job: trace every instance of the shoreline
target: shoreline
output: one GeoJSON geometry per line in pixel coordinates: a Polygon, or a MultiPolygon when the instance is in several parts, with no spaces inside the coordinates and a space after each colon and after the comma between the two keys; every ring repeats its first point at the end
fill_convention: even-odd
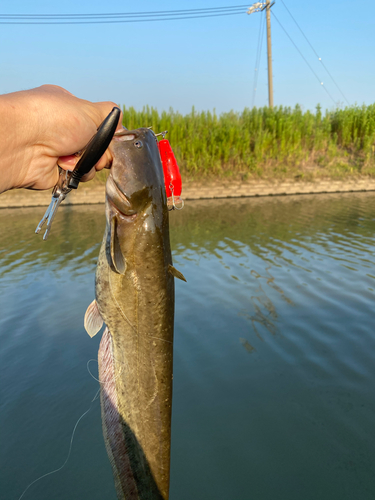
{"type": "MultiPolygon", "coordinates": [[[[293,181],[286,181],[273,182],[260,180],[243,182],[230,180],[214,181],[204,183],[192,182],[187,182],[183,185],[182,200],[195,200],[229,198],[238,198],[313,194],[375,191],[375,179],[367,178],[356,179],[333,181],[335,180],[321,180],[313,182],[293,181]]],[[[10,191],[0,194],[0,208],[11,208],[48,206],[51,200],[51,190],[45,191],[36,191],[21,189],[10,191]]],[[[105,200],[105,184],[89,188],[82,186],[76,191],[72,191],[62,205],[82,205],[103,204],[105,200]]]]}

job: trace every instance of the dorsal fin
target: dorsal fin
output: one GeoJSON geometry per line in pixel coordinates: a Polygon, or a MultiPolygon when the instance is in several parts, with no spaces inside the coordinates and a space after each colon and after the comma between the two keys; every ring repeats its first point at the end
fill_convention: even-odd
{"type": "Polygon", "coordinates": [[[188,282],[187,281],[183,274],[179,271],[173,266],[169,264],[168,268],[168,272],[174,276],[174,277],[186,282],[188,282]]]}

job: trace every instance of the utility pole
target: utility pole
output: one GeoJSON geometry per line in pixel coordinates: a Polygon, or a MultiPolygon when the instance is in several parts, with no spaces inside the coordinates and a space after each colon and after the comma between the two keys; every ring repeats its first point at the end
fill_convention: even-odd
{"type": "Polygon", "coordinates": [[[266,9],[267,38],[267,44],[268,66],[268,87],[269,107],[273,109],[273,86],[272,63],[272,55],[271,32],[271,16],[270,11],[275,2],[271,2],[271,0],[266,0],[266,2],[258,2],[254,4],[248,9],[247,14],[251,14],[257,12],[261,12],[266,9]]]}
{"type": "Polygon", "coordinates": [[[267,34],[267,43],[268,65],[268,84],[269,106],[271,108],[273,108],[273,86],[272,63],[272,55],[271,32],[271,23],[270,4],[270,0],[266,0],[266,12],[267,34]]]}

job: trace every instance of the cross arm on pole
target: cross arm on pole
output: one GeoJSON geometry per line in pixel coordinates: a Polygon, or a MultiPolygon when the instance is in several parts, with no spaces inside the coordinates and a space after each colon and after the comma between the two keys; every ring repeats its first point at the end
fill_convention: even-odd
{"type": "Polygon", "coordinates": [[[248,8],[247,14],[249,14],[249,15],[256,12],[261,12],[267,8],[271,8],[275,3],[275,1],[272,2],[272,3],[268,5],[268,2],[258,2],[254,3],[251,7],[248,8]]]}

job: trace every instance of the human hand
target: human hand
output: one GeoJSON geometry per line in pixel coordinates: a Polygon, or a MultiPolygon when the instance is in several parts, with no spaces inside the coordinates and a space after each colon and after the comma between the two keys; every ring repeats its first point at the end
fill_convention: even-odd
{"type": "MultiPolygon", "coordinates": [[[[112,102],[93,103],[76,97],[61,87],[50,85],[44,85],[32,90],[17,92],[0,96],[0,133],[4,143],[0,147],[0,192],[13,188],[48,189],[55,185],[59,177],[58,166],[66,170],[72,170],[79,159],[74,153],[83,149],[95,133],[98,127],[116,104],[112,102]]],[[[108,149],[96,165],[82,180],[86,181],[92,179],[97,171],[110,166],[112,162],[112,155],[108,149]]],[[[122,114],[117,129],[122,129],[122,114]]]]}

